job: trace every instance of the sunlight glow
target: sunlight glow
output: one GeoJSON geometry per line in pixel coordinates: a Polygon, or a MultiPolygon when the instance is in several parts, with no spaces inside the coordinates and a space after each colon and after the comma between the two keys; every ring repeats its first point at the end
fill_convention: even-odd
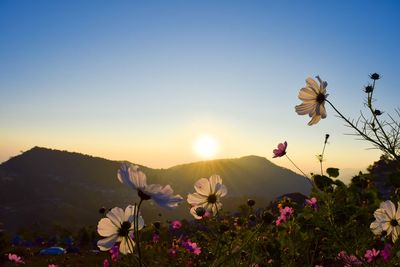
{"type": "Polygon", "coordinates": [[[209,135],[202,135],[198,137],[194,141],[193,145],[193,149],[195,153],[203,158],[208,159],[214,157],[217,153],[219,149],[219,145],[216,139],[213,137],[209,135]]]}

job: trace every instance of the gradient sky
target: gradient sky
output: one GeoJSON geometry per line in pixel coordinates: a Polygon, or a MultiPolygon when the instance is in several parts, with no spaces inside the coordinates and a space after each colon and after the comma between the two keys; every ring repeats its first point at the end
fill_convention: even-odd
{"type": "MultiPolygon", "coordinates": [[[[370,145],[344,133],[352,133],[335,114],[331,107],[327,108],[328,118],[311,127],[306,125],[310,118],[295,114],[294,106],[301,102],[297,98],[299,89],[304,86],[306,77],[318,75],[328,82],[329,99],[346,115],[357,118],[363,106],[363,86],[369,82],[369,73],[378,72],[384,76],[378,82],[376,94],[376,106],[387,113],[399,106],[400,49],[400,2],[395,1],[93,1],[20,1],[2,0],[0,4],[0,163],[34,146],[40,146],[84,153],[116,160],[127,160],[157,168],[201,160],[192,150],[192,142],[201,132],[211,135],[220,141],[220,151],[216,158],[231,158],[253,154],[272,159],[272,151],[279,142],[289,141],[288,154],[306,172],[318,172],[319,164],[315,156],[321,152],[325,133],[332,135],[326,150],[326,167],[335,166],[344,169],[363,169],[379,158],[379,151],[368,149],[370,145]]],[[[293,169],[286,158],[272,160],[276,164],[293,169]]]]}

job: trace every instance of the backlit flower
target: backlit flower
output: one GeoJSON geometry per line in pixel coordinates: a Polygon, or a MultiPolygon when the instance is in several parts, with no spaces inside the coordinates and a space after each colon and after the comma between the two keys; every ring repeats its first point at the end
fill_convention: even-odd
{"type": "Polygon", "coordinates": [[[196,193],[188,194],[187,201],[195,211],[199,207],[203,207],[207,211],[211,211],[214,215],[221,209],[222,205],[219,199],[227,194],[227,190],[226,186],[222,184],[222,179],[217,175],[213,175],[208,179],[202,178],[197,181],[194,186],[196,193]]]}
{"type": "Polygon", "coordinates": [[[371,223],[370,228],[374,233],[374,234],[378,235],[382,233],[382,230],[386,232],[387,236],[391,236],[393,243],[395,243],[400,233],[400,209],[396,210],[396,208],[392,201],[388,200],[381,203],[379,208],[374,212],[375,221],[371,223]]]}
{"type": "MultiPolygon", "coordinates": [[[[97,246],[103,251],[109,250],[113,247],[115,243],[120,242],[119,249],[122,254],[133,253],[133,249],[135,244],[130,235],[134,232],[134,223],[136,208],[135,206],[130,205],[124,210],[118,207],[113,208],[106,214],[106,218],[102,218],[99,222],[97,228],[98,233],[102,236],[107,238],[102,239],[97,242],[97,246]]],[[[143,219],[139,214],[138,223],[138,230],[142,229],[144,225],[143,219]]]]}
{"type": "Polygon", "coordinates": [[[273,158],[280,157],[284,156],[286,153],[287,146],[287,142],[286,141],[283,143],[278,144],[278,145],[277,149],[274,149],[273,152],[274,155],[273,158]]]}
{"type": "Polygon", "coordinates": [[[310,78],[306,78],[306,86],[300,90],[298,97],[303,103],[295,107],[296,112],[300,115],[304,115],[308,114],[312,118],[308,125],[312,125],[318,123],[321,118],[326,118],[325,101],[328,95],[326,92],[327,82],[321,80],[319,76],[316,76],[319,82],[319,85],[314,79],[310,78]]]}
{"type": "Polygon", "coordinates": [[[139,197],[143,200],[147,200],[151,199],[159,205],[163,207],[170,208],[175,208],[184,199],[179,195],[173,195],[173,190],[170,185],[162,186],[158,184],[152,184],[148,185],[146,180],[146,176],[143,172],[139,170],[139,167],[126,163],[124,163],[118,171],[118,178],[120,182],[127,185],[138,192],[139,197]]]}

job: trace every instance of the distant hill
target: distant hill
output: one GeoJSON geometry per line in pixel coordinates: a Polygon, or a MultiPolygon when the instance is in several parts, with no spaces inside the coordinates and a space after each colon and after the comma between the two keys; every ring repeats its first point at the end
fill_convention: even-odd
{"type": "MultiPolygon", "coordinates": [[[[0,219],[4,224],[4,230],[14,232],[22,227],[42,231],[47,231],[58,225],[74,228],[90,225],[96,225],[100,216],[97,210],[103,206],[110,208],[117,206],[122,207],[137,202],[137,195],[117,180],[116,175],[121,162],[81,154],[38,147],[34,148],[22,154],[14,157],[0,165],[0,219]]],[[[194,191],[193,186],[194,182],[202,177],[208,177],[213,174],[219,174],[228,189],[228,196],[223,199],[224,209],[233,211],[249,197],[256,199],[258,208],[267,205],[269,201],[285,193],[297,192],[308,194],[311,188],[305,178],[287,169],[282,168],[272,163],[265,158],[256,156],[247,156],[242,158],[205,161],[175,166],[167,169],[154,169],[139,165],[148,177],[148,183],[170,184],[176,193],[181,195],[186,199],[187,194],[194,191]]],[[[177,210],[169,211],[149,203],[143,205],[143,215],[146,222],[184,217],[189,218],[187,202],[183,202],[177,210]],[[161,212],[162,218],[158,217],[161,212]]]]}

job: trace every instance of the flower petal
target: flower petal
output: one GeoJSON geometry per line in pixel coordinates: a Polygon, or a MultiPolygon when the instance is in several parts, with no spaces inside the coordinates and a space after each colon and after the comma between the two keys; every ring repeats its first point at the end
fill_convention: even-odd
{"type": "Polygon", "coordinates": [[[220,197],[224,197],[227,193],[227,189],[225,185],[221,184],[217,184],[216,190],[215,194],[220,197]]]}
{"type": "Polygon", "coordinates": [[[133,247],[135,247],[135,244],[133,240],[129,237],[124,237],[121,242],[119,248],[120,252],[125,255],[129,253],[133,253],[133,247]]]}
{"type": "Polygon", "coordinates": [[[197,193],[198,193],[204,196],[208,196],[211,192],[212,193],[209,180],[205,178],[202,178],[195,182],[194,187],[197,193]]]}
{"type": "Polygon", "coordinates": [[[191,193],[193,194],[188,194],[187,201],[190,205],[194,206],[201,205],[207,202],[207,200],[208,196],[204,196],[199,194],[200,193],[191,193]]]}
{"type": "Polygon", "coordinates": [[[309,121],[308,125],[310,126],[317,123],[321,120],[321,116],[317,115],[314,115],[310,121],[309,121]]]}
{"type": "Polygon", "coordinates": [[[215,193],[216,191],[217,184],[222,184],[222,180],[219,175],[212,175],[209,179],[209,180],[210,185],[211,193],[215,193]]]}
{"type": "Polygon", "coordinates": [[[108,218],[102,218],[99,222],[97,228],[97,230],[100,236],[107,237],[118,233],[118,229],[120,229],[108,218]]]}
{"type": "Polygon", "coordinates": [[[119,228],[121,225],[124,219],[124,212],[121,208],[117,207],[115,207],[109,211],[106,215],[106,217],[108,217],[115,226],[119,228]]]}
{"type": "Polygon", "coordinates": [[[396,208],[393,202],[389,200],[386,201],[381,203],[380,208],[384,209],[389,217],[390,219],[395,218],[396,210],[396,208]]]}
{"type": "Polygon", "coordinates": [[[97,246],[98,246],[100,250],[105,251],[106,251],[112,248],[115,243],[116,243],[118,239],[118,235],[116,234],[103,239],[101,239],[97,242],[97,246]]]}

